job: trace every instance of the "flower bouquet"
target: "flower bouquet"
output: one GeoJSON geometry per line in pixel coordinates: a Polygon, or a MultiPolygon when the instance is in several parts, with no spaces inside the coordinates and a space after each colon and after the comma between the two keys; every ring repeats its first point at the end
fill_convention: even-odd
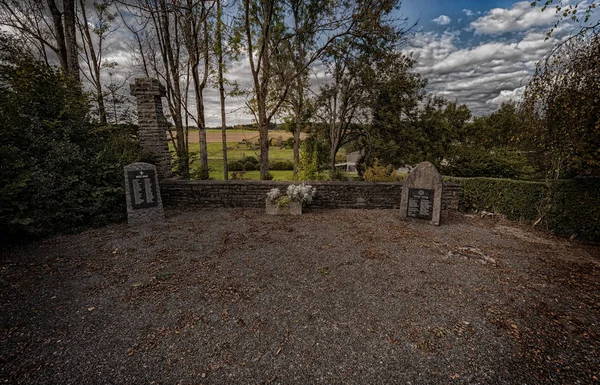
{"type": "Polygon", "coordinates": [[[302,206],[311,202],[316,193],[316,189],[309,185],[303,183],[300,185],[289,185],[284,195],[279,188],[272,189],[267,193],[266,204],[266,213],[272,215],[302,215],[302,206]]]}

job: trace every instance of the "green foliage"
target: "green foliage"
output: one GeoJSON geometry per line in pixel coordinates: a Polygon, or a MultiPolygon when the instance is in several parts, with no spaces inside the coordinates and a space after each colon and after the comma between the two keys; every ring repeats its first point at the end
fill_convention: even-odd
{"type": "Polygon", "coordinates": [[[541,209],[538,205],[548,194],[548,185],[542,182],[519,181],[508,179],[478,178],[448,178],[449,181],[461,184],[462,188],[459,201],[459,210],[468,212],[473,211],[486,211],[500,213],[506,215],[508,219],[515,220],[522,219],[530,221],[535,221],[541,214],[541,209]]]}
{"type": "Polygon", "coordinates": [[[439,167],[442,161],[461,140],[464,134],[465,124],[471,118],[471,113],[467,107],[435,97],[429,97],[421,108],[417,109],[417,104],[423,83],[417,78],[410,81],[408,85],[403,85],[413,92],[401,98],[395,93],[396,88],[392,88],[384,93],[380,93],[379,98],[375,100],[373,107],[373,123],[370,129],[370,134],[365,139],[364,145],[369,148],[368,155],[364,160],[365,165],[361,165],[361,169],[370,166],[376,157],[384,163],[400,167],[406,164],[415,164],[425,160],[429,161],[439,167]],[[391,95],[384,98],[388,91],[391,95]]]}
{"type": "Polygon", "coordinates": [[[439,168],[443,175],[463,177],[480,177],[503,178],[520,178],[529,176],[534,170],[529,166],[527,158],[518,151],[512,151],[502,147],[498,148],[486,149],[480,146],[472,145],[459,145],[452,151],[452,155],[445,158],[447,163],[439,168]]]}
{"type": "Polygon", "coordinates": [[[318,155],[313,151],[311,152],[309,147],[307,144],[310,142],[304,141],[300,149],[300,160],[296,180],[306,181],[310,181],[319,180],[318,155]]]}
{"type": "Polygon", "coordinates": [[[551,193],[551,203],[546,222],[548,227],[555,233],[559,235],[568,237],[576,233],[580,238],[591,241],[600,242],[600,178],[580,178],[578,179],[553,181],[551,184],[552,188],[551,193]]]}
{"type": "MultiPolygon", "coordinates": [[[[213,167],[210,167],[210,165],[206,168],[201,165],[198,166],[198,167],[194,169],[189,172],[190,179],[197,180],[208,180],[213,179],[209,176],[215,171],[213,167]]],[[[148,162],[151,163],[153,162],[148,162]]]]}
{"type": "Polygon", "coordinates": [[[138,160],[141,156],[135,135],[135,127],[128,126],[116,127],[91,125],[88,119],[89,105],[78,84],[60,72],[32,59],[19,57],[0,64],[0,135],[3,139],[0,145],[0,234],[11,237],[29,234],[41,235],[61,231],[70,231],[92,223],[99,224],[124,218],[123,165],[138,160]]]}
{"type": "Polygon", "coordinates": [[[258,160],[253,156],[247,156],[243,155],[241,159],[237,160],[229,161],[228,164],[228,171],[249,171],[260,170],[260,165],[258,160]]]}
{"type": "Polygon", "coordinates": [[[400,181],[403,179],[394,169],[393,165],[388,165],[384,166],[380,164],[378,159],[375,159],[374,165],[366,169],[363,175],[364,181],[373,182],[391,182],[400,181]]]}
{"type": "Polygon", "coordinates": [[[565,20],[569,20],[577,22],[579,25],[579,31],[573,36],[583,36],[589,33],[598,33],[597,29],[600,24],[600,20],[592,20],[590,23],[590,18],[592,17],[593,11],[597,6],[596,0],[572,4],[569,4],[569,1],[557,0],[547,0],[543,1],[533,1],[530,6],[535,7],[539,3],[543,3],[541,10],[546,11],[549,7],[554,6],[555,12],[558,17],[553,26],[546,34],[548,39],[557,28],[558,28],[559,24],[565,20]],[[581,5],[584,5],[584,11],[582,11],[581,5]]]}
{"type": "Polygon", "coordinates": [[[289,207],[290,202],[292,201],[291,197],[287,196],[288,195],[283,195],[276,200],[276,204],[278,208],[284,208],[289,207]]]}
{"type": "Polygon", "coordinates": [[[271,162],[269,169],[275,171],[280,171],[293,170],[294,166],[292,161],[286,160],[282,161],[275,161],[271,162]]]}
{"type": "Polygon", "coordinates": [[[241,161],[237,160],[233,161],[229,161],[228,164],[228,170],[231,172],[236,172],[243,171],[244,169],[244,165],[241,161]]]}
{"type": "Polygon", "coordinates": [[[521,109],[526,126],[520,137],[521,142],[530,153],[531,161],[544,173],[544,177],[555,179],[582,176],[600,176],[600,105],[597,100],[600,93],[600,67],[597,62],[600,55],[600,36],[596,35],[589,38],[570,39],[560,45],[538,65],[535,76],[527,87],[521,109]]]}
{"type": "Polygon", "coordinates": [[[480,117],[476,118],[473,124],[467,124],[462,142],[472,143],[476,143],[486,149],[498,148],[500,147],[513,149],[518,147],[518,134],[524,130],[522,119],[518,113],[515,103],[503,103],[500,108],[488,116],[480,117]]]}
{"type": "Polygon", "coordinates": [[[600,179],[594,178],[541,182],[521,181],[506,179],[478,178],[444,178],[448,181],[460,184],[462,188],[459,200],[459,210],[464,212],[483,211],[502,213],[512,220],[522,220],[531,223],[541,218],[541,226],[558,235],[569,236],[576,233],[582,239],[596,242],[600,241],[600,179]]]}
{"type": "Polygon", "coordinates": [[[318,180],[318,168],[316,160],[316,157],[311,157],[309,153],[304,149],[300,149],[300,162],[296,179],[308,181],[313,180],[318,180]]]}

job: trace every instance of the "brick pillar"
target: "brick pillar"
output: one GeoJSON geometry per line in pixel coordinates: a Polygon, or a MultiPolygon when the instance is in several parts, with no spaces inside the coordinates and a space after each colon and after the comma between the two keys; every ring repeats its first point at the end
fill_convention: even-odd
{"type": "Polygon", "coordinates": [[[171,158],[168,147],[168,143],[166,133],[167,126],[163,111],[161,98],[167,95],[165,89],[157,79],[149,78],[136,78],[134,84],[130,84],[130,92],[132,96],[136,97],[137,103],[140,145],[142,149],[153,154],[155,158],[155,165],[157,169],[157,174],[160,179],[172,177],[171,158]]]}

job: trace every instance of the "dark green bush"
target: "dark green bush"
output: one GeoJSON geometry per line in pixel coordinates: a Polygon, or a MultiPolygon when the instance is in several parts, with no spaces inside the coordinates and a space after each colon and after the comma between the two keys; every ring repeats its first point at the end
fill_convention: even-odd
{"type": "Polygon", "coordinates": [[[490,150],[473,146],[460,146],[455,148],[452,154],[446,158],[447,165],[441,167],[441,171],[444,175],[464,177],[516,178],[530,175],[533,171],[532,167],[528,165],[526,157],[518,152],[508,150],[504,148],[496,148],[490,150]]]}
{"type": "Polygon", "coordinates": [[[252,162],[248,161],[247,161],[243,163],[243,170],[246,171],[252,171],[256,170],[256,164],[252,162]]]}
{"type": "Polygon", "coordinates": [[[283,160],[285,161],[275,161],[271,162],[269,169],[271,170],[278,171],[288,171],[293,170],[294,166],[293,162],[288,160],[283,160]]]}
{"type": "Polygon", "coordinates": [[[241,161],[237,160],[233,161],[229,161],[228,164],[228,170],[232,172],[235,172],[244,171],[244,165],[241,161]]]}
{"type": "Polygon", "coordinates": [[[506,215],[508,219],[515,220],[522,219],[531,221],[535,221],[540,215],[543,208],[538,206],[543,199],[548,196],[548,188],[546,184],[542,182],[538,182],[520,181],[508,179],[480,178],[448,178],[449,181],[455,182],[461,184],[462,188],[459,203],[459,210],[464,212],[475,211],[486,211],[500,213],[506,215]]]}
{"type": "Polygon", "coordinates": [[[259,160],[255,159],[257,158],[253,156],[244,156],[241,158],[241,162],[244,163],[251,163],[256,166],[259,165],[259,160]]]}
{"type": "Polygon", "coordinates": [[[98,126],[90,123],[88,102],[80,87],[59,71],[28,58],[13,58],[11,62],[3,62],[0,66],[0,179],[0,237],[15,238],[27,235],[44,235],[52,233],[73,231],[91,224],[101,224],[124,218],[125,210],[123,166],[140,158],[139,146],[134,127],[122,127],[98,126]]]}
{"type": "Polygon", "coordinates": [[[576,234],[582,239],[595,242],[600,242],[600,179],[596,178],[552,181],[548,182],[539,182],[486,178],[460,178],[450,177],[445,180],[462,185],[462,189],[459,200],[459,210],[465,212],[484,210],[503,214],[512,220],[523,220],[530,223],[542,218],[540,226],[560,236],[569,236],[576,234]]]}
{"type": "Polygon", "coordinates": [[[556,181],[552,183],[551,197],[551,205],[548,214],[547,225],[555,233],[562,236],[569,236],[576,234],[580,238],[597,242],[600,242],[600,178],[579,178],[581,179],[563,180],[556,181]]]}

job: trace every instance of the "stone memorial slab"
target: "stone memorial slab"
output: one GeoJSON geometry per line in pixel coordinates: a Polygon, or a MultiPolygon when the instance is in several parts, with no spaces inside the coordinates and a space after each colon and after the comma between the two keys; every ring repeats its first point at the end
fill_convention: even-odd
{"type": "Polygon", "coordinates": [[[439,226],[441,215],[441,204],[443,184],[441,176],[433,164],[429,162],[421,162],[410,173],[403,185],[400,205],[401,219],[407,219],[428,220],[433,225],[439,226]]]}
{"type": "Polygon", "coordinates": [[[155,165],[140,162],[127,165],[124,167],[126,198],[128,218],[129,226],[137,226],[152,222],[164,220],[164,213],[158,180],[157,171],[155,165]]]}

